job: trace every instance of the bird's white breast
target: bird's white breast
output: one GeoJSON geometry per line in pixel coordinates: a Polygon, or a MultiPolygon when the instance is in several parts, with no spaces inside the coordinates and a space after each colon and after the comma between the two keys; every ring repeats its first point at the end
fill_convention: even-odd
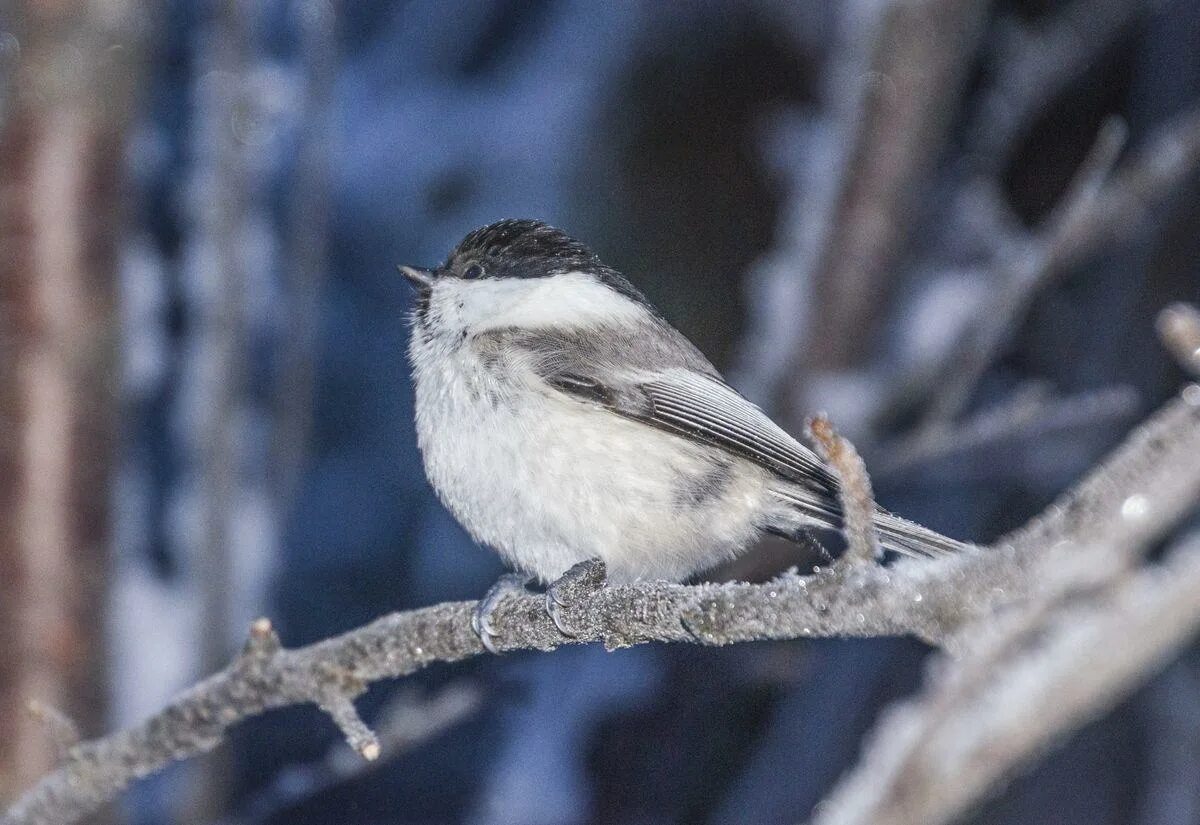
{"type": "Polygon", "coordinates": [[[418,439],[429,479],[444,503],[476,539],[500,551],[512,564],[548,582],[575,563],[594,556],[606,560],[612,581],[657,577],[678,580],[735,554],[758,534],[760,514],[769,506],[765,472],[755,466],[551,390],[517,363],[498,363],[494,352],[485,357],[460,333],[436,340],[415,333],[411,353],[414,366],[418,439]]]}

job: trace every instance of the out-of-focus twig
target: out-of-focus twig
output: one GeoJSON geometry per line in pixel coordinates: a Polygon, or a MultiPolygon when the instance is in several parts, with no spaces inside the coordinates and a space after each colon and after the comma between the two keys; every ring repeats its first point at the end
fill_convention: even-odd
{"type": "MultiPolygon", "coordinates": [[[[1046,437],[1114,423],[1129,418],[1136,411],[1139,399],[1136,391],[1128,387],[1112,387],[1065,397],[1052,395],[1043,385],[1037,384],[1015,394],[995,407],[983,410],[961,422],[936,430],[920,431],[881,448],[878,460],[873,463],[875,478],[903,473],[950,459],[960,459],[982,452],[1020,444],[1031,444],[1046,437]]],[[[1001,474],[1005,468],[997,468],[997,474],[1001,474]]]]}
{"type": "Polygon", "coordinates": [[[1071,0],[1053,11],[1049,20],[1039,23],[1036,29],[1011,19],[1001,24],[998,41],[989,61],[989,82],[980,95],[968,129],[968,150],[978,171],[990,177],[998,175],[1024,133],[1053,100],[1092,67],[1099,55],[1135,22],[1153,11],[1154,4],[1131,0],[1071,0]]]}
{"type": "Polygon", "coordinates": [[[812,323],[802,351],[793,354],[793,362],[819,369],[838,369],[854,364],[868,350],[887,291],[889,266],[895,258],[917,185],[941,147],[944,131],[955,106],[986,6],[976,0],[921,0],[884,6],[869,75],[853,79],[868,86],[853,132],[852,145],[831,220],[823,222],[829,230],[815,268],[812,323]]]}
{"type": "Polygon", "coordinates": [[[1183,368],[1195,375],[1200,375],[1200,310],[1190,304],[1176,303],[1163,310],[1157,318],[1157,328],[1160,338],[1183,368]]]}
{"type": "Polygon", "coordinates": [[[1035,295],[1104,242],[1123,237],[1143,225],[1146,212],[1165,198],[1200,161],[1200,109],[1176,119],[1150,138],[1137,154],[1107,179],[1105,174],[1125,136],[1124,125],[1112,120],[1103,128],[1087,160],[1083,163],[1063,202],[1019,254],[1001,264],[998,271],[999,294],[976,323],[966,328],[956,343],[949,348],[947,361],[934,371],[927,383],[933,397],[920,426],[925,430],[943,426],[961,413],[978,381],[1024,317],[1035,295]]]}
{"type": "Polygon", "coordinates": [[[981,669],[970,652],[954,665],[934,667],[922,696],[891,709],[868,742],[862,760],[823,803],[814,825],[934,825],[953,821],[1000,780],[1053,744],[1060,736],[1115,704],[1200,630],[1200,537],[1195,536],[1180,545],[1163,564],[1138,572],[1096,599],[1076,602],[1054,613],[1034,642],[1016,645],[981,669]]]}

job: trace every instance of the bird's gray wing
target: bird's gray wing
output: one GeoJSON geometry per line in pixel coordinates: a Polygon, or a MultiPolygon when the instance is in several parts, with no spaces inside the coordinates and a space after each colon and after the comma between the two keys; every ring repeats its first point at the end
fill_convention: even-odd
{"type": "Polygon", "coordinates": [[[492,332],[488,341],[477,341],[477,346],[516,360],[535,373],[549,388],[631,419],[741,456],[788,480],[835,495],[837,482],[816,455],[777,426],[766,414],[726,384],[717,371],[687,339],[659,319],[647,319],[645,328],[606,328],[587,331],[511,329],[492,332]]]}
{"type": "Polygon", "coordinates": [[[647,329],[608,328],[586,332],[559,330],[509,330],[495,333],[489,342],[479,342],[493,352],[515,357],[553,389],[631,419],[729,451],[762,466],[784,478],[806,484],[816,482],[823,487],[837,484],[815,455],[780,428],[757,407],[727,385],[708,361],[680,334],[661,322],[646,322],[655,324],[647,329]]]}
{"type": "Polygon", "coordinates": [[[719,379],[680,368],[651,373],[634,372],[627,382],[609,379],[607,386],[595,375],[561,372],[542,376],[547,384],[578,399],[600,405],[618,414],[684,437],[714,446],[754,462],[781,477],[809,487],[820,487],[831,496],[835,495],[836,481],[814,453],[792,438],[757,407],[719,379]]]}

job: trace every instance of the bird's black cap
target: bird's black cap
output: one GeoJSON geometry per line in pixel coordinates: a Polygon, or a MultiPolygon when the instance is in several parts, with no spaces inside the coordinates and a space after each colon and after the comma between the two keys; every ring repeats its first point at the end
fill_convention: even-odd
{"type": "Polygon", "coordinates": [[[467,234],[452,252],[445,267],[452,271],[464,269],[472,263],[480,264],[489,278],[540,278],[575,271],[589,273],[619,293],[648,306],[646,298],[617,271],[603,263],[591,249],[565,232],[539,220],[531,219],[505,219],[479,228],[467,234]]]}

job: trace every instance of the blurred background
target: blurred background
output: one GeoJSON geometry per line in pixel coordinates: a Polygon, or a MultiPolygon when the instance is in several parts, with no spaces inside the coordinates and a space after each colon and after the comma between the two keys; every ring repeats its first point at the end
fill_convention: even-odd
{"type": "MultiPolygon", "coordinates": [[[[30,697],[64,710],[88,736],[130,724],[236,653],[254,616],[271,616],[290,647],[349,629],[387,611],[480,596],[503,569],[442,510],[424,479],[414,439],[405,318],[411,297],[394,264],[436,264],[467,230],[503,217],[539,217],[569,230],[626,273],[749,396],[799,433],[805,414],[824,409],[866,456],[882,504],[958,538],[987,542],[1028,519],[1090,466],[1183,379],[1154,338],[1154,314],[1170,301],[1200,298],[1200,4],[1192,0],[752,0],[675,3],[526,0],[177,2],[7,0],[0,12],[0,804],[54,764],[52,738],[23,708],[30,697]]],[[[272,713],[238,729],[228,747],[139,783],[107,817],[134,823],[783,823],[803,820],[849,764],[883,706],[917,688],[927,647],[905,639],[561,651],[484,657],[372,689],[360,704],[385,737],[384,759],[368,766],[349,753],[329,720],[310,708],[272,713]]],[[[1200,823],[1200,651],[1192,649],[1106,718],[1087,726],[973,815],[980,823],[1200,823]]],[[[763,580],[816,554],[768,543],[711,577],[763,580]]]]}

